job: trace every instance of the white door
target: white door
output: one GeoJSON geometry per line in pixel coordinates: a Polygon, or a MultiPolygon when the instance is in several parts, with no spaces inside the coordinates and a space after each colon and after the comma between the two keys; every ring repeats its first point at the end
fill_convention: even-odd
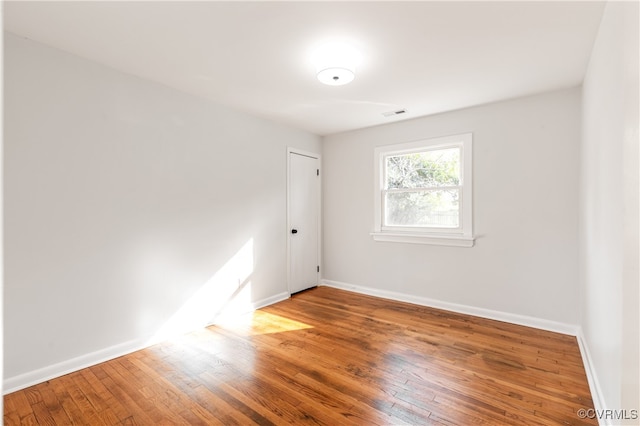
{"type": "Polygon", "coordinates": [[[313,287],[318,284],[319,269],[320,193],[319,158],[316,154],[288,151],[288,157],[288,209],[289,285],[290,294],[313,287]]]}

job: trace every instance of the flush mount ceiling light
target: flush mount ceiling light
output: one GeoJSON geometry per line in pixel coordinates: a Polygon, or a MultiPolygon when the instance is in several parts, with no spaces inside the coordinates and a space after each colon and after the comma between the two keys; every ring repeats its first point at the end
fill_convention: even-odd
{"type": "Polygon", "coordinates": [[[355,68],[360,60],[360,54],[352,45],[342,42],[331,42],[323,45],[314,51],[313,60],[316,70],[318,80],[324,84],[336,86],[347,84],[355,79],[355,68]]]}
{"type": "Polygon", "coordinates": [[[334,67],[321,70],[317,73],[317,77],[319,81],[325,84],[330,85],[343,85],[348,83],[352,81],[355,77],[354,70],[345,68],[340,68],[334,67]]]}

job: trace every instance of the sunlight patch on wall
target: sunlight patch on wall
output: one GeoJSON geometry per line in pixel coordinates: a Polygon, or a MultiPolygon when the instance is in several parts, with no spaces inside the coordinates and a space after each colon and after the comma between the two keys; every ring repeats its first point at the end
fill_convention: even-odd
{"type": "Polygon", "coordinates": [[[252,292],[250,279],[254,268],[254,242],[252,237],[207,281],[201,286],[155,334],[150,340],[149,345],[210,325],[221,315],[231,317],[250,311],[252,307],[251,298],[252,292]]]}

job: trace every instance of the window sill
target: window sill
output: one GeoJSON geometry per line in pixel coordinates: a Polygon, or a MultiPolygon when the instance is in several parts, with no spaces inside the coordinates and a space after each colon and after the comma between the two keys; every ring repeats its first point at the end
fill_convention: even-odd
{"type": "Polygon", "coordinates": [[[474,247],[475,238],[466,236],[456,235],[430,235],[409,233],[372,232],[370,234],[375,241],[386,242],[408,243],[463,247],[474,247]]]}

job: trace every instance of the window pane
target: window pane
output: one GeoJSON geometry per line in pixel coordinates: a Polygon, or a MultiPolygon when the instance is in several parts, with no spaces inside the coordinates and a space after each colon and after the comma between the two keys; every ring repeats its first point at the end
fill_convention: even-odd
{"type": "Polygon", "coordinates": [[[386,158],[386,189],[421,188],[426,188],[444,186],[457,186],[460,182],[460,149],[456,147],[417,153],[390,156],[386,158]]]}
{"type": "Polygon", "coordinates": [[[450,190],[414,191],[385,193],[385,226],[426,227],[432,227],[455,228],[459,227],[459,190],[450,190]]]}

